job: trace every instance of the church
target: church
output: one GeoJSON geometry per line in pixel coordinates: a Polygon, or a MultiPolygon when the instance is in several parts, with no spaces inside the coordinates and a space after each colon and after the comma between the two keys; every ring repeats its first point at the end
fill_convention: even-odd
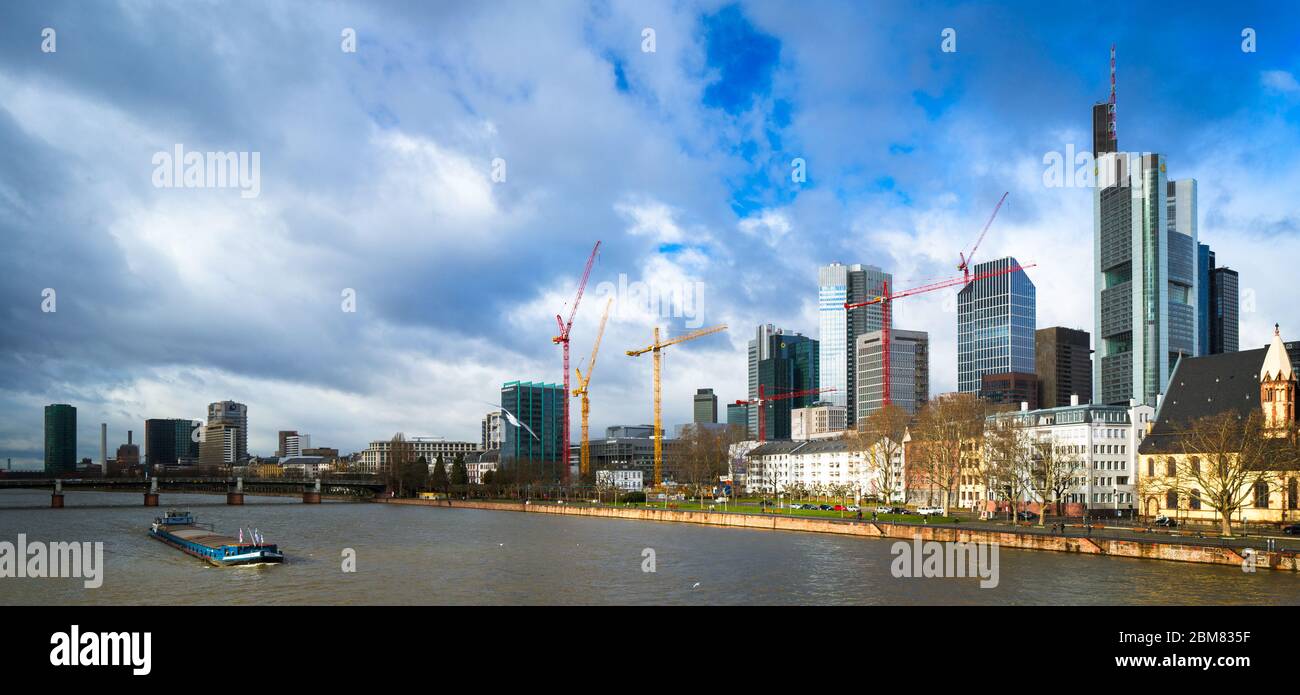
{"type": "MultiPolygon", "coordinates": [[[[1300,465],[1297,461],[1296,377],[1288,348],[1277,327],[1267,348],[1180,359],[1174,369],[1152,425],[1138,449],[1137,482],[1139,513],[1150,519],[1162,515],[1180,521],[1222,525],[1221,507],[1229,510],[1232,524],[1247,523],[1291,524],[1300,521],[1300,465]],[[1236,416],[1235,440],[1245,442],[1233,451],[1213,451],[1217,433],[1207,431],[1208,418],[1236,416]]],[[[1234,436],[1219,436],[1217,441],[1232,441],[1234,436]]]]}

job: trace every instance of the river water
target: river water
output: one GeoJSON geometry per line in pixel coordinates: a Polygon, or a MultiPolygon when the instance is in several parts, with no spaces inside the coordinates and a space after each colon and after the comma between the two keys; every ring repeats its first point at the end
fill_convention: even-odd
{"type": "Polygon", "coordinates": [[[79,604],[708,604],[1300,604],[1300,576],[1263,570],[1250,574],[1228,567],[1000,549],[998,587],[982,590],[978,578],[895,578],[890,571],[895,541],[612,519],[579,518],[511,512],[338,502],[304,506],[297,498],[247,497],[245,507],[226,506],[222,495],[162,494],[159,509],[144,508],[139,493],[66,492],[64,510],[50,510],[48,491],[0,491],[0,540],[15,544],[21,532],[31,541],[103,541],[104,549],[103,586],[91,590],[78,578],[0,578],[0,605],[79,604]],[[287,554],[284,565],[218,569],[146,536],[152,517],[168,507],[192,510],[198,521],[215,524],[217,531],[234,535],[239,527],[256,527],[287,554]],[[356,572],[343,572],[344,549],[355,551],[356,572]],[[643,571],[646,548],[653,550],[655,572],[643,571]]]}

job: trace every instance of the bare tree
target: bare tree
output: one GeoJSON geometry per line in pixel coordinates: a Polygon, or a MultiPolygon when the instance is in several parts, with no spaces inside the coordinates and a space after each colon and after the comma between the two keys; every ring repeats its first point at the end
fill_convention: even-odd
{"type": "Polygon", "coordinates": [[[903,471],[895,467],[895,460],[900,457],[910,418],[906,410],[894,404],[888,404],[870,414],[860,422],[857,430],[848,434],[845,439],[851,452],[862,453],[866,470],[872,475],[878,490],[887,505],[892,503],[896,494],[904,488],[903,471]]]}
{"type": "Polygon", "coordinates": [[[969,393],[959,393],[930,400],[919,413],[916,426],[913,430],[908,465],[917,471],[917,477],[941,491],[944,513],[955,503],[963,476],[973,473],[973,459],[978,460],[981,451],[987,407],[984,401],[969,393]]]}
{"type": "Polygon", "coordinates": [[[704,491],[712,489],[719,481],[720,476],[726,473],[728,468],[728,449],[730,441],[726,431],[692,425],[685,428],[679,440],[680,453],[676,472],[681,478],[681,482],[695,489],[697,498],[702,502],[704,491]]]}
{"type": "Polygon", "coordinates": [[[406,490],[406,482],[409,478],[411,467],[416,464],[417,458],[413,444],[406,439],[403,433],[397,432],[391,440],[387,457],[387,463],[384,473],[385,482],[391,489],[395,488],[399,497],[405,496],[406,490]]]}
{"type": "Polygon", "coordinates": [[[1085,463],[1081,455],[1068,447],[1058,444],[1051,439],[1044,438],[1032,440],[1032,473],[1030,481],[1034,491],[1044,503],[1039,519],[1039,526],[1045,526],[1047,511],[1049,503],[1060,515],[1062,502],[1069,490],[1077,484],[1077,479],[1084,470],[1085,463]]]}
{"type": "Polygon", "coordinates": [[[1261,490],[1266,497],[1275,485],[1281,487],[1284,471],[1296,469],[1298,462],[1295,430],[1293,426],[1282,430],[1265,427],[1262,414],[1254,410],[1244,417],[1234,412],[1229,411],[1191,421],[1178,435],[1182,461],[1164,460],[1165,469],[1143,486],[1145,492],[1171,491],[1195,504],[1204,505],[1218,514],[1223,536],[1232,536],[1232,517],[1253,502],[1261,490]]]}
{"type": "Polygon", "coordinates": [[[1020,504],[1033,489],[1034,460],[1035,456],[1034,446],[1025,423],[1018,417],[1012,416],[997,419],[986,433],[982,467],[989,494],[1007,502],[1009,518],[1014,520],[1020,504]]]}

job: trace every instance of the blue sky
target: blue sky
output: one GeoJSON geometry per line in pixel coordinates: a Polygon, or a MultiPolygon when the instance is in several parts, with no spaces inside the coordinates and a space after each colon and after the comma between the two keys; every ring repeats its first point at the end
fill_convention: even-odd
{"type": "MultiPolygon", "coordinates": [[[[1047,3],[647,2],[441,3],[14,3],[0,8],[0,230],[6,251],[0,281],[0,455],[26,466],[42,458],[41,405],[65,401],[79,406],[80,455],[98,457],[97,423],[109,422],[111,448],[149,417],[202,417],[209,400],[236,399],[250,405],[250,448],[269,455],[279,428],[311,433],[315,443],[352,451],[397,432],[477,440],[479,419],[504,380],[561,380],[560,352],[550,341],[593,242],[604,242],[574,332],[573,363],[586,356],[609,288],[640,282],[664,292],[701,288],[702,324],[727,323],[731,330],[669,352],[664,392],[667,423],[685,422],[695,388],[713,387],[725,403],[745,395],[745,344],[760,321],[816,336],[816,266],[831,261],[881,264],[905,287],[950,276],[1003,190],[1011,193],[979,255],[1034,261],[1040,324],[1091,328],[1091,192],[1043,186],[1044,154],[1090,148],[1089,106],[1107,95],[1109,45],[1117,43],[1120,147],[1166,154],[1172,178],[1198,179],[1200,236],[1242,277],[1242,346],[1263,344],[1274,321],[1300,336],[1290,279],[1299,245],[1300,13],[1277,3],[1191,4],[1171,13],[1165,4],[1099,3],[1068,9],[1047,3]],[[178,144],[195,151],[259,152],[261,193],[251,200],[230,189],[156,188],[151,157],[178,144]],[[342,29],[356,29],[357,52],[340,51],[342,29]],[[57,290],[57,312],[41,312],[43,289],[57,290]],[[40,51],[45,27],[57,30],[57,51],[40,51]],[[357,312],[339,310],[343,290],[356,290],[357,312]],[[943,29],[956,30],[956,52],[940,51],[943,29]],[[1257,51],[1241,51],[1246,26],[1257,34],[1257,51]],[[806,163],[807,181],[791,181],[793,160],[806,163]],[[491,177],[495,158],[507,165],[504,182],[491,177]],[[643,51],[646,28],[654,29],[655,51],[643,51]]],[[[618,296],[592,384],[593,428],[650,420],[649,363],[622,354],[649,341],[653,325],[681,333],[692,317],[654,316],[618,296]]],[[[897,303],[896,326],[930,331],[935,393],[955,388],[955,290],[897,303]]]]}

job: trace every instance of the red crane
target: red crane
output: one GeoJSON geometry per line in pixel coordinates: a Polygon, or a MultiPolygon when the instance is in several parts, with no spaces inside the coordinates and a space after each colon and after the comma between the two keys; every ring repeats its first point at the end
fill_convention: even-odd
{"type": "Polygon", "coordinates": [[[601,242],[598,240],[592,250],[579,282],[577,292],[567,323],[557,314],[556,318],[560,334],[552,338],[553,343],[562,345],[564,377],[563,409],[562,446],[560,457],[562,464],[562,479],[566,486],[569,482],[570,415],[568,399],[570,395],[570,336],[571,328],[601,242]]]}
{"type": "Polygon", "coordinates": [[[766,441],[765,412],[765,404],[770,401],[774,401],[835,391],[835,387],[829,387],[796,391],[770,395],[765,394],[765,385],[759,383],[758,398],[748,401],[736,401],[737,404],[745,403],[751,405],[758,404],[758,420],[759,424],[758,437],[759,442],[766,441]]]}
{"type": "Polygon", "coordinates": [[[969,281],[970,265],[973,260],[975,253],[1005,200],[1010,192],[1004,192],[988,220],[981,231],[973,247],[971,248],[969,256],[959,252],[960,261],[957,269],[963,272],[963,274],[969,281]]]}
{"type": "Polygon", "coordinates": [[[880,303],[882,309],[882,326],[883,405],[891,404],[890,369],[890,307],[893,300],[954,286],[965,285],[970,282],[1008,274],[1035,266],[1033,263],[1022,266],[1016,265],[950,279],[914,288],[894,294],[890,294],[887,280],[882,285],[882,295],[868,301],[855,303],[845,303],[844,308],[851,309],[880,303]]]}

